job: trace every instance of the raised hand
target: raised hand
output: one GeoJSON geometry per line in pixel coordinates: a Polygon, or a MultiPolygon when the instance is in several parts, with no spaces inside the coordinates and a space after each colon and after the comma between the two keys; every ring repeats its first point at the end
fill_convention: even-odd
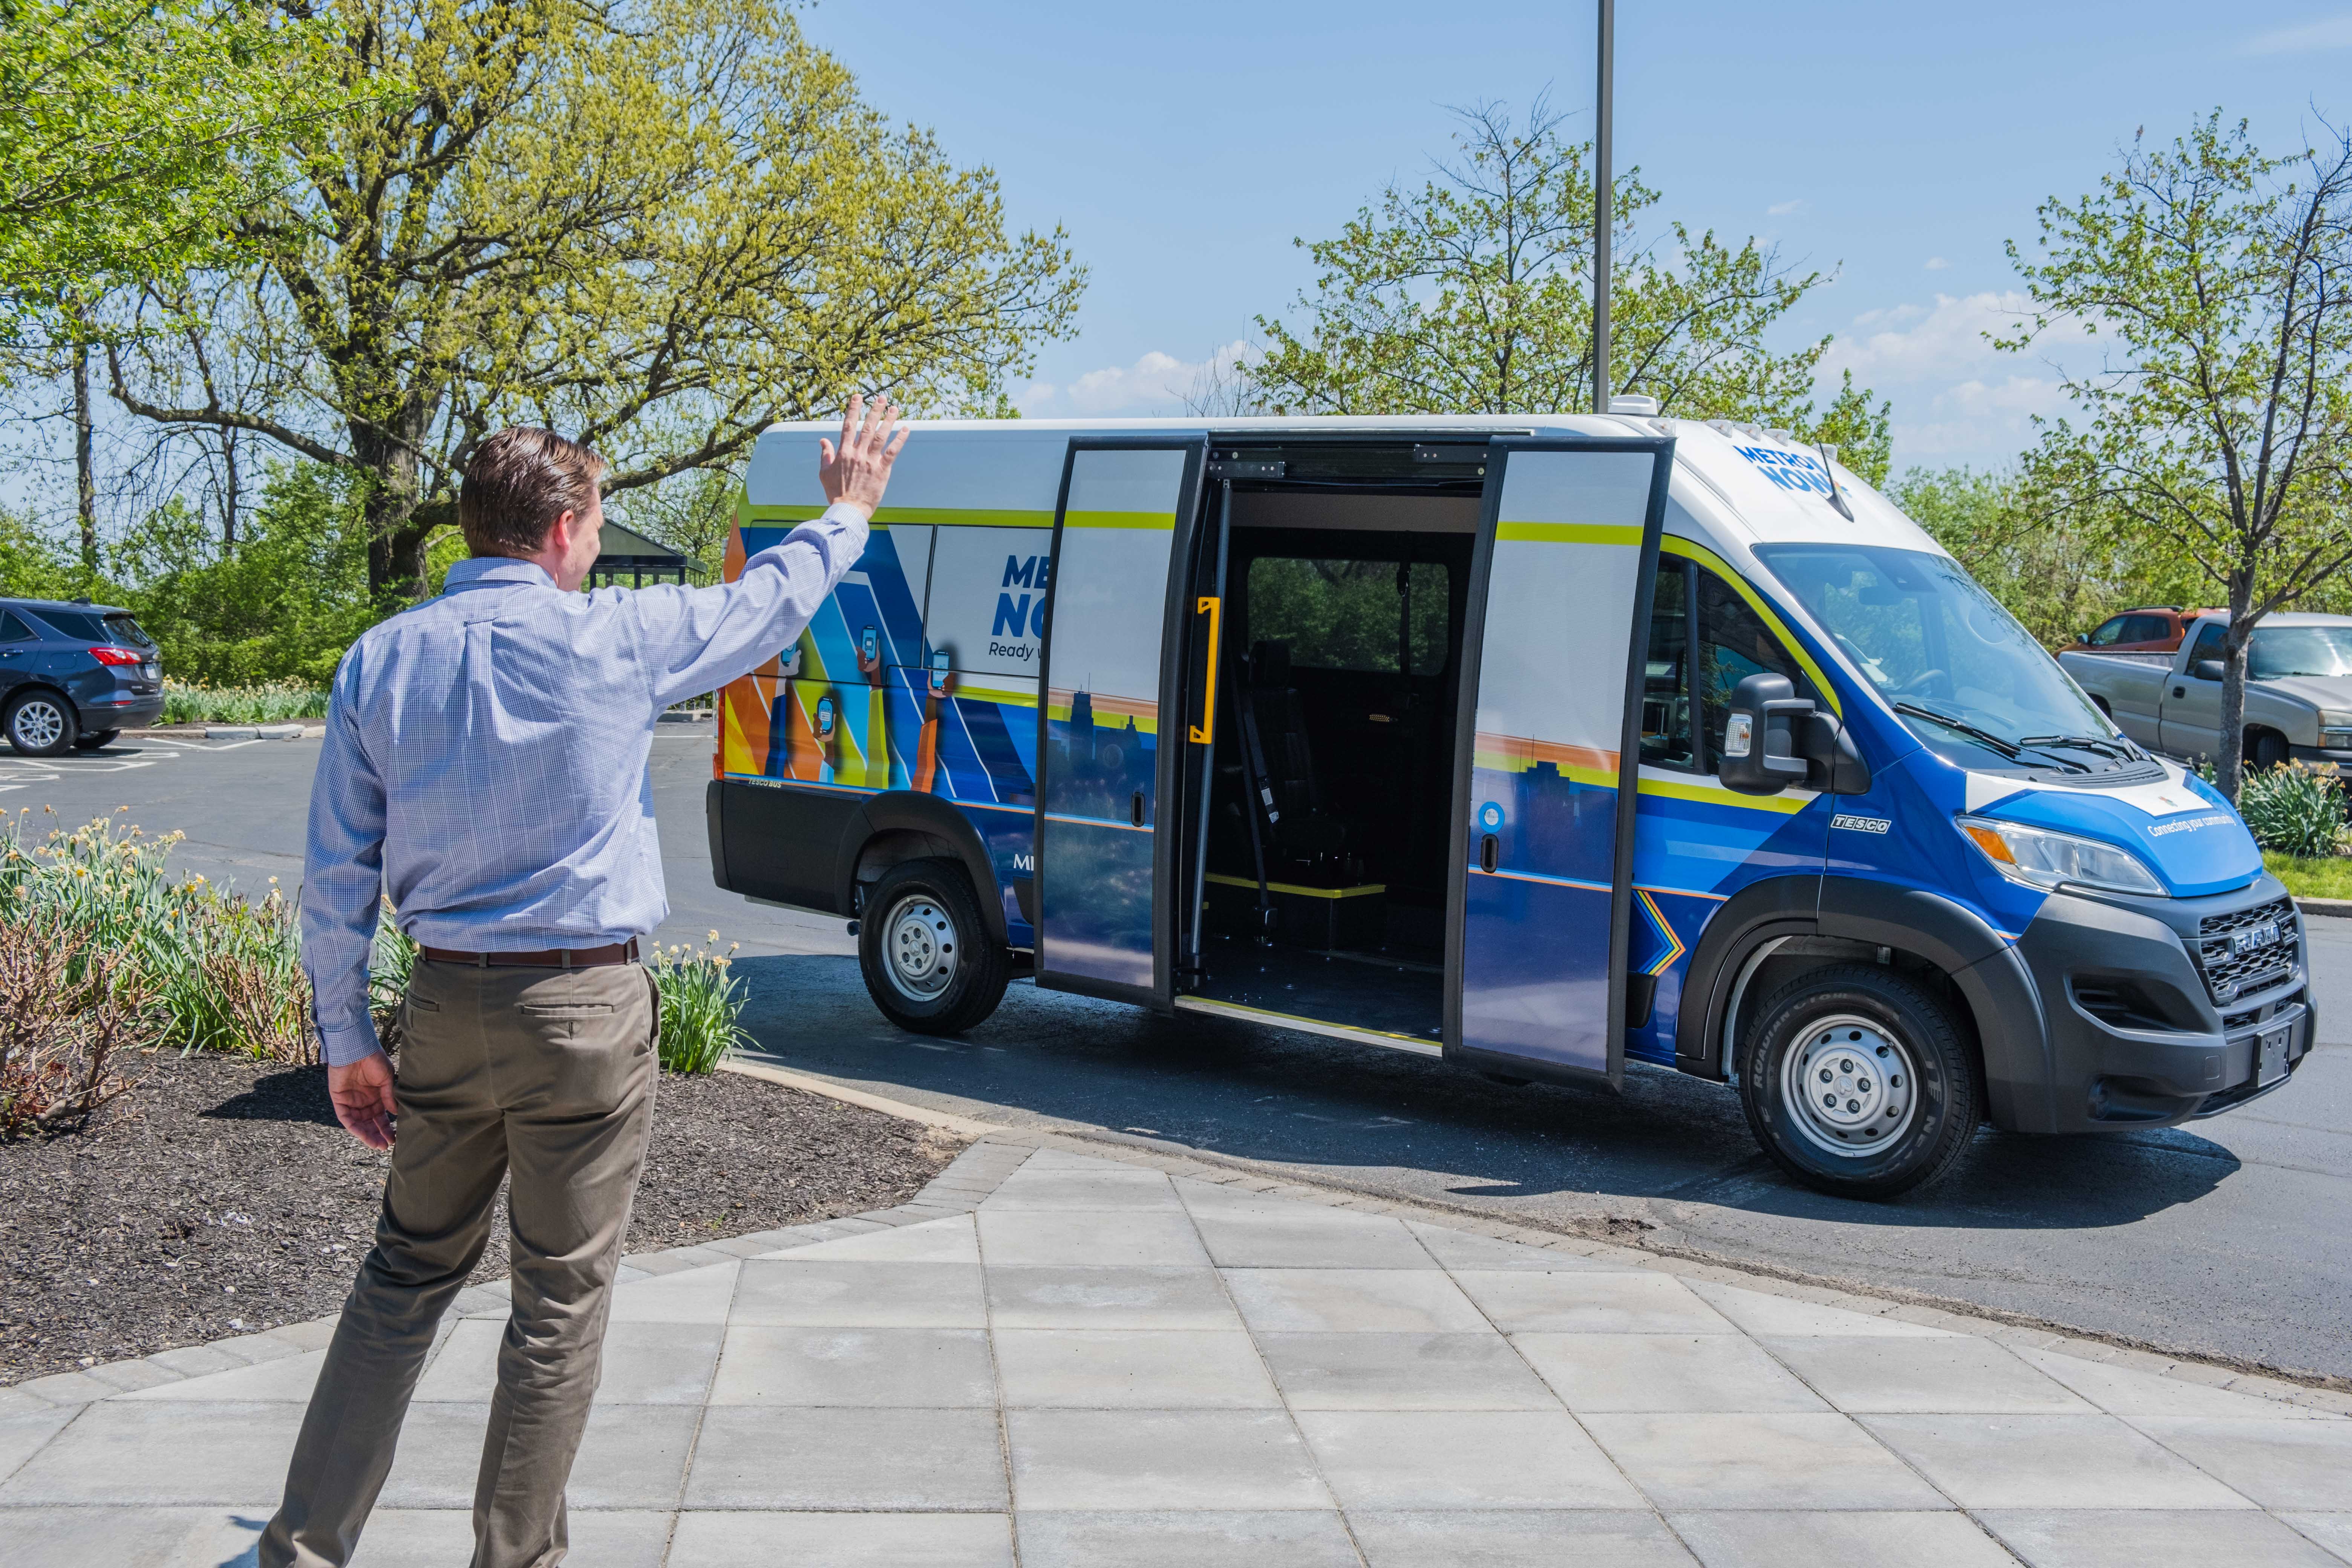
{"type": "Polygon", "coordinates": [[[828,502],[847,501],[872,513],[881,503],[891,468],[911,428],[897,426],[901,411],[884,397],[877,396],[869,408],[861,395],[852,395],[845,410],[838,446],[830,438],[820,438],[819,479],[828,502]]]}

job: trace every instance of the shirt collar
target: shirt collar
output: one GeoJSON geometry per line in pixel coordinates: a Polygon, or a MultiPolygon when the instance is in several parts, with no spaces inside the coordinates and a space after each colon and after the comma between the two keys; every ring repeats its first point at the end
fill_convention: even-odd
{"type": "Polygon", "coordinates": [[[554,588],[552,575],[537,563],[509,557],[493,556],[473,556],[451,563],[445,577],[445,593],[469,587],[513,584],[524,584],[554,588]]]}

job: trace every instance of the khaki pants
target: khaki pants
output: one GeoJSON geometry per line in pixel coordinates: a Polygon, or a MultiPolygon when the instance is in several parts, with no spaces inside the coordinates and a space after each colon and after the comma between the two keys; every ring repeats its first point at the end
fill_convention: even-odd
{"type": "Polygon", "coordinates": [[[657,1069],[658,1003],[651,973],[634,963],[576,970],[459,965],[418,960],[408,993],[396,1068],[397,1137],[376,1237],[341,1314],[297,1444],[283,1503],[258,1547],[263,1568],[318,1568],[348,1561],[391,1466],[400,1426],[443,1315],[482,1255],[500,1178],[510,1175],[512,1310],[503,1340],[474,1504],[475,1568],[551,1568],[567,1551],[563,1492],[597,1384],[612,1286],[647,1142],[657,1069]]]}

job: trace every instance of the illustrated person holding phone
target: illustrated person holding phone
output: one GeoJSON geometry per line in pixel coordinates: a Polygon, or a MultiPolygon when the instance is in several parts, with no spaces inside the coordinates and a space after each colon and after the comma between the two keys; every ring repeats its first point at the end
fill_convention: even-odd
{"type": "Polygon", "coordinates": [[[656,1085],[658,993],[637,949],[668,914],[646,784],[652,736],[663,710],[761,667],[792,643],[860,555],[906,432],[888,403],[851,398],[837,443],[818,443],[826,512],[748,559],[731,584],[579,592],[600,551],[602,458],[548,430],[509,427],[484,439],[467,467],[457,511],[472,555],[449,568],[445,592],[369,629],[338,667],[310,813],[300,940],[335,1113],[354,1137],[392,1155],[379,1224],[327,1352],[290,1463],[283,1501],[258,1542],[261,1568],[322,1568],[349,1561],[386,1477],[409,1403],[444,1314],[482,1257],[501,1185],[508,1191],[512,1292],[474,1499],[474,1568],[548,1568],[567,1552],[564,1490],[595,1391],[613,1284],[647,1144],[656,1085]],[[369,1009],[369,958],[383,901],[420,949],[402,1005],[398,1068],[380,1049],[369,1009]]]}

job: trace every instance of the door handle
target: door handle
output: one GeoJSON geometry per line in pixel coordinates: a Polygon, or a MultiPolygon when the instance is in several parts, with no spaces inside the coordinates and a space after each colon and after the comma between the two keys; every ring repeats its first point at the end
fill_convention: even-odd
{"type": "Polygon", "coordinates": [[[1480,867],[1482,871],[1491,874],[1497,870],[1499,863],[1499,843],[1496,835],[1482,835],[1480,846],[1480,867]]]}
{"type": "Polygon", "coordinates": [[[1144,791],[1139,789],[1132,794],[1130,805],[1131,826],[1139,828],[1145,826],[1146,803],[1144,791]]]}
{"type": "Polygon", "coordinates": [[[1206,615],[1209,618],[1207,664],[1202,702],[1202,723],[1190,728],[1189,738],[1193,743],[1211,744],[1213,741],[1213,725],[1220,650],[1221,600],[1214,596],[1200,596],[1196,604],[1196,615],[1206,615]]]}
{"type": "Polygon", "coordinates": [[[2185,698],[2185,687],[2176,686],[2172,691],[2173,698],[2178,699],[2185,698]]]}

